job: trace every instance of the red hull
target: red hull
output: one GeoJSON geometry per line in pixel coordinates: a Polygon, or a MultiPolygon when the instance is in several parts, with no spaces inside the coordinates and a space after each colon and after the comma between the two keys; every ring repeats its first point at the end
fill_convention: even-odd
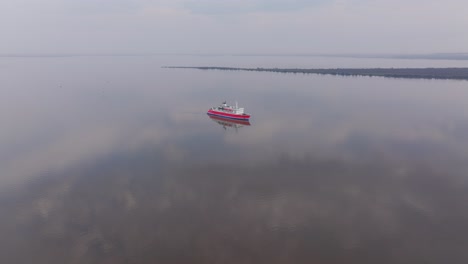
{"type": "Polygon", "coordinates": [[[225,118],[240,120],[247,120],[251,117],[250,116],[249,114],[233,114],[217,111],[211,109],[206,113],[209,115],[217,116],[225,118]]]}
{"type": "Polygon", "coordinates": [[[251,125],[249,121],[248,120],[244,120],[228,119],[221,117],[213,115],[210,115],[209,118],[223,124],[224,125],[233,126],[237,124],[238,125],[242,125],[249,126],[251,125]]]}

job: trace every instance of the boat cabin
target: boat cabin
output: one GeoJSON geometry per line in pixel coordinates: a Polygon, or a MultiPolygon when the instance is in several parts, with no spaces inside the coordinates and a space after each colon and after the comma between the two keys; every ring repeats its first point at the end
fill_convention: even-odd
{"type": "Polygon", "coordinates": [[[237,105],[237,101],[235,107],[227,105],[226,101],[225,103],[224,101],[220,106],[216,107],[213,107],[212,110],[218,111],[235,114],[244,114],[244,108],[238,108],[237,105]]]}

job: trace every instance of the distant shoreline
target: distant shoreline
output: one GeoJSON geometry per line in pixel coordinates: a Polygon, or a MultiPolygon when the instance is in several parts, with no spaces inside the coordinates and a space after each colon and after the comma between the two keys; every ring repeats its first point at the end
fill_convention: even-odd
{"type": "Polygon", "coordinates": [[[218,70],[231,71],[245,71],[268,72],[284,73],[303,74],[339,75],[340,76],[359,76],[378,77],[399,78],[422,79],[435,79],[468,80],[468,68],[336,68],[332,69],[318,68],[305,69],[297,68],[248,68],[226,67],[208,66],[198,67],[176,66],[164,66],[161,68],[180,69],[218,70]]]}

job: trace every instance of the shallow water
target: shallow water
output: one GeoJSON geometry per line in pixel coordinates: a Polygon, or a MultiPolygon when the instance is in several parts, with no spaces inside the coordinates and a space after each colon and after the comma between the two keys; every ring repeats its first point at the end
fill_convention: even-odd
{"type": "Polygon", "coordinates": [[[311,57],[154,56],[138,57],[1,58],[0,99],[0,213],[0,263],[431,263],[467,263],[468,203],[468,81],[388,79],[380,78],[162,69],[163,65],[203,65],[251,67],[422,67],[467,66],[468,62],[452,61],[320,58],[311,57]],[[223,100],[236,101],[253,115],[249,126],[214,122],[205,114],[207,109],[223,100]]]}

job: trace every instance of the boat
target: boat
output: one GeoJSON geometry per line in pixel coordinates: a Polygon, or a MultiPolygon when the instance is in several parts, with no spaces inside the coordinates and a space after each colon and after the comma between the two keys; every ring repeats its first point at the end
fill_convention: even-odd
{"type": "Polygon", "coordinates": [[[207,114],[211,116],[216,116],[224,118],[232,119],[237,120],[249,120],[250,116],[251,115],[244,112],[244,108],[239,108],[237,104],[237,101],[235,106],[231,106],[226,103],[226,101],[221,104],[221,105],[217,107],[213,107],[208,110],[207,114]]]}

